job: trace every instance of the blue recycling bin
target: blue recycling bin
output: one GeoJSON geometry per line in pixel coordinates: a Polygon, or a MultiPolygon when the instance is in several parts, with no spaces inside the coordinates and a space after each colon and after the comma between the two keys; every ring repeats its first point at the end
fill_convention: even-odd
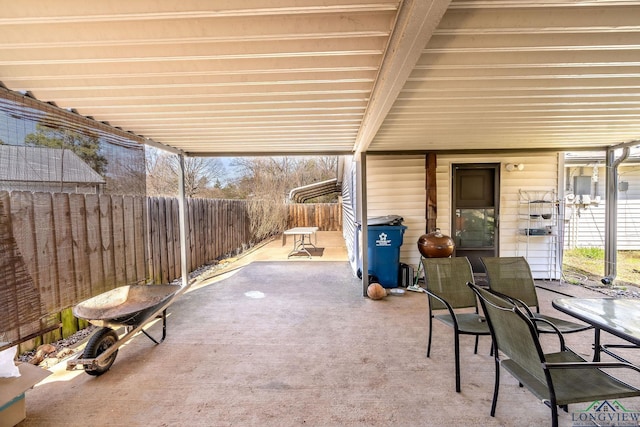
{"type": "Polygon", "coordinates": [[[385,288],[394,288],[399,285],[400,253],[400,248],[403,242],[403,235],[407,227],[402,225],[368,225],[368,267],[369,275],[374,275],[378,278],[378,282],[385,288]]]}

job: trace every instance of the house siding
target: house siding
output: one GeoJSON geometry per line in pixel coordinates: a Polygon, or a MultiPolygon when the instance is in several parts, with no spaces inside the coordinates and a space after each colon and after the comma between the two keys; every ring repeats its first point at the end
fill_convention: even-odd
{"type": "MultiPolygon", "coordinates": [[[[564,187],[567,194],[572,193],[573,176],[593,176],[592,166],[564,166],[563,153],[550,152],[500,156],[492,155],[457,155],[438,154],[436,171],[438,215],[436,225],[445,234],[451,234],[451,164],[468,163],[500,163],[499,256],[525,256],[531,265],[535,277],[541,279],[559,279],[561,275],[561,249],[576,247],[604,247],[605,209],[605,168],[600,166],[597,173],[598,179],[593,188],[602,198],[599,204],[592,204],[573,213],[571,205],[562,204],[564,187]],[[558,227],[560,235],[553,242],[547,238],[532,237],[527,240],[522,234],[519,210],[520,190],[534,192],[557,191],[560,207],[558,227]],[[509,163],[524,164],[524,170],[508,172],[504,166],[509,163]]],[[[395,214],[402,216],[407,227],[400,253],[400,260],[417,268],[420,258],[415,243],[426,230],[425,155],[390,156],[368,155],[367,163],[368,217],[395,214]]],[[[619,169],[620,181],[628,182],[628,190],[619,192],[618,215],[618,250],[640,250],[640,227],[636,218],[640,208],[640,163],[622,164],[619,169]]],[[[343,231],[354,273],[360,265],[361,251],[359,247],[360,238],[355,212],[356,179],[355,162],[349,159],[345,161],[343,180],[343,231]]]]}
{"type": "MultiPolygon", "coordinates": [[[[567,205],[566,213],[568,221],[565,231],[565,248],[588,247],[605,248],[605,214],[606,208],[604,199],[597,205],[591,205],[584,207],[574,207],[567,205]]],[[[640,223],[637,218],[640,211],[640,200],[619,200],[617,219],[617,250],[640,250],[640,223]]]]}
{"type": "Polygon", "coordinates": [[[558,279],[560,275],[558,247],[556,239],[547,237],[532,237],[528,239],[520,233],[523,226],[519,213],[520,205],[520,191],[538,193],[557,192],[559,185],[560,153],[520,153],[516,155],[509,155],[498,157],[494,155],[437,155],[437,189],[438,211],[437,226],[446,234],[451,234],[452,174],[452,164],[475,163],[501,164],[500,179],[500,201],[498,241],[499,256],[526,256],[535,278],[546,279],[558,279]],[[504,166],[509,163],[525,165],[524,170],[508,172],[504,166]]]}
{"type": "MultiPolygon", "coordinates": [[[[623,164],[618,168],[619,182],[627,182],[627,190],[620,190],[618,197],[619,203],[623,203],[625,201],[640,200],[640,164],[637,163],[623,164]]],[[[603,186],[603,190],[599,193],[604,197],[605,194],[604,189],[605,181],[604,168],[602,168],[602,172],[599,176],[599,185],[603,186]]]]}
{"type": "Polygon", "coordinates": [[[360,238],[357,224],[356,195],[356,165],[351,156],[345,156],[342,183],[342,198],[343,234],[350,264],[355,275],[360,265],[360,255],[359,245],[360,238]]]}
{"type": "Polygon", "coordinates": [[[417,248],[417,242],[420,236],[425,233],[426,227],[425,211],[426,201],[425,176],[425,155],[395,155],[391,156],[373,155],[367,155],[367,211],[368,217],[391,215],[398,215],[404,217],[403,225],[407,226],[403,238],[403,243],[400,249],[400,261],[417,268],[420,260],[420,254],[417,248]]]}
{"type": "Polygon", "coordinates": [[[511,156],[498,157],[494,154],[480,155],[450,155],[446,154],[438,155],[436,174],[438,189],[438,211],[437,226],[444,234],[451,234],[451,193],[452,165],[468,163],[501,163],[499,190],[500,194],[499,230],[498,247],[500,256],[525,256],[531,267],[534,277],[542,279],[556,279],[560,277],[560,262],[557,239],[546,237],[525,238],[521,231],[524,227],[519,213],[521,192],[529,192],[533,194],[540,194],[557,192],[560,166],[558,153],[528,153],[511,156]],[[509,163],[524,164],[524,170],[508,172],[504,166],[509,163]]]}
{"type": "MultiPolygon", "coordinates": [[[[564,240],[564,247],[568,249],[579,247],[591,247],[604,248],[605,244],[606,178],[606,169],[602,161],[594,165],[585,165],[579,166],[567,165],[565,172],[567,181],[566,194],[575,194],[574,177],[579,176],[591,178],[591,204],[581,206],[572,204],[568,198],[565,207],[565,218],[566,222],[564,240]],[[600,196],[600,200],[596,203],[596,196],[600,196]],[[594,176],[594,168],[598,169],[594,176]],[[592,178],[597,176],[597,182],[592,178]]],[[[638,213],[640,209],[640,163],[621,163],[618,169],[618,182],[625,182],[625,186],[619,185],[618,199],[617,232],[616,241],[618,250],[640,250],[640,223],[638,213]]]]}
{"type": "MultiPolygon", "coordinates": [[[[550,152],[546,153],[522,153],[504,156],[471,154],[467,155],[438,154],[436,171],[437,193],[437,215],[436,226],[446,234],[451,234],[452,164],[476,163],[501,164],[500,179],[499,256],[525,256],[530,263],[535,279],[557,279],[561,277],[560,267],[559,238],[537,237],[526,239],[521,232],[523,226],[519,212],[521,191],[557,194],[562,184],[561,173],[563,166],[560,153],[550,152]],[[506,163],[525,164],[524,170],[509,172],[505,170],[506,163]]],[[[393,214],[402,216],[407,227],[400,252],[400,261],[417,268],[421,257],[416,245],[420,236],[426,232],[425,155],[367,155],[367,208],[369,217],[381,216],[393,214]]]]}

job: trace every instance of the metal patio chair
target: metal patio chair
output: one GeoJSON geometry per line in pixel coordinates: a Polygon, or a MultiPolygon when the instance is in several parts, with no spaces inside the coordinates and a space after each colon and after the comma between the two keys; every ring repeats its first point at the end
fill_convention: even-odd
{"type": "Polygon", "coordinates": [[[478,305],[476,295],[467,287],[466,282],[473,282],[473,274],[469,260],[465,257],[456,257],[454,258],[423,258],[422,262],[425,273],[425,284],[429,302],[429,321],[427,357],[430,357],[433,323],[434,318],[453,328],[454,333],[455,377],[456,392],[460,392],[460,350],[459,335],[475,335],[475,342],[474,353],[477,353],[479,336],[490,334],[489,328],[483,317],[478,314],[478,305]]]}
{"type": "MultiPolygon", "coordinates": [[[[544,319],[551,323],[563,333],[572,333],[591,329],[592,325],[577,323],[542,314],[541,314],[534,280],[527,260],[523,257],[482,257],[481,260],[485,267],[490,290],[512,299],[520,305],[522,309],[526,310],[530,316],[544,319]]],[[[537,326],[539,333],[555,333],[554,329],[545,322],[540,322],[537,326]]]]}
{"type": "Polygon", "coordinates": [[[566,346],[561,332],[545,319],[532,318],[512,302],[499,296],[472,283],[467,284],[478,296],[490,328],[494,350],[495,371],[495,382],[490,416],[495,416],[500,380],[500,366],[504,369],[551,409],[553,427],[558,425],[558,405],[567,411],[567,404],[640,396],[640,389],[627,384],[602,370],[606,368],[625,368],[640,372],[640,368],[628,363],[620,363],[588,362],[566,346]],[[556,332],[559,342],[559,352],[544,353],[539,340],[538,331],[534,323],[545,323],[556,332]],[[500,357],[501,352],[506,358],[500,357]]]}

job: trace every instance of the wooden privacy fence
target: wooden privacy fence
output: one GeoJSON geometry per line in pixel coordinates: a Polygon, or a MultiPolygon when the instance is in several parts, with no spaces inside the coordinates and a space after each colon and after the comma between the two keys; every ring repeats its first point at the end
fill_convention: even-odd
{"type": "Polygon", "coordinates": [[[319,203],[317,204],[288,204],[288,217],[287,228],[300,227],[319,227],[319,231],[342,231],[342,203],[319,203]]]}
{"type": "MultiPolygon", "coordinates": [[[[62,333],[58,330],[44,340],[52,341],[77,331],[78,323],[71,314],[70,307],[90,297],[122,285],[140,283],[167,283],[181,276],[178,199],[86,194],[16,192],[0,191],[0,342],[20,342],[63,325],[62,333]]],[[[248,215],[248,203],[242,200],[188,199],[186,212],[189,237],[189,271],[226,256],[235,255],[253,244],[248,215]]],[[[341,204],[290,204],[288,226],[317,226],[322,230],[342,230],[341,204]]]]}
{"type": "MultiPolygon", "coordinates": [[[[59,312],[89,297],[123,284],[145,281],[145,198],[86,194],[13,192],[2,191],[0,195],[2,208],[7,214],[2,216],[6,233],[3,237],[4,242],[12,247],[10,253],[14,253],[12,269],[16,271],[24,271],[26,279],[18,280],[5,270],[0,278],[0,304],[8,303],[13,310],[0,311],[0,333],[5,334],[4,341],[18,341],[35,333],[57,326],[61,320],[59,312]],[[27,304],[29,298],[37,303],[37,310],[27,304]],[[17,329],[4,327],[18,323],[17,329]],[[5,292],[13,296],[1,296],[5,292]],[[4,318],[15,315],[15,319],[4,318]]],[[[4,264],[7,260],[3,250],[0,255],[4,264]]]]}
{"type": "MultiPolygon", "coordinates": [[[[84,194],[16,192],[1,191],[0,196],[0,308],[0,342],[18,342],[38,332],[58,327],[64,319],[59,313],[85,299],[121,285],[146,282],[167,283],[181,275],[178,206],[176,199],[84,194]]],[[[216,200],[188,199],[187,204],[187,223],[190,240],[190,272],[201,265],[242,249],[251,242],[246,202],[235,200],[216,200]]]]}
{"type": "MultiPolygon", "coordinates": [[[[227,255],[236,254],[249,246],[253,242],[249,225],[247,202],[243,200],[205,199],[187,199],[187,217],[190,245],[188,270],[192,271],[203,265],[227,255]]],[[[148,244],[149,250],[148,265],[149,277],[156,283],[165,283],[181,276],[178,200],[167,198],[148,198],[148,244]]]]}

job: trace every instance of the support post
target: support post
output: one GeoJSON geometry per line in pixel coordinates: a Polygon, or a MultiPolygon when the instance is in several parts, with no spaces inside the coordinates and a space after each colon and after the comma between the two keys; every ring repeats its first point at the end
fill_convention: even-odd
{"type": "Polygon", "coordinates": [[[436,173],[437,162],[436,153],[431,152],[426,155],[425,160],[426,177],[425,178],[426,200],[426,228],[425,232],[428,233],[435,231],[437,223],[437,196],[436,173]]]}
{"type": "Polygon", "coordinates": [[[356,192],[358,213],[357,211],[357,217],[360,224],[362,246],[361,244],[361,276],[362,280],[363,296],[367,296],[367,290],[369,282],[368,270],[368,236],[367,213],[367,200],[366,177],[366,155],[364,152],[359,155],[359,159],[356,158],[356,179],[358,191],[356,192]]]}
{"type": "Polygon", "coordinates": [[[178,155],[180,169],[178,185],[179,194],[178,198],[179,214],[180,240],[181,270],[183,289],[188,286],[189,269],[188,246],[189,243],[187,221],[187,205],[185,191],[185,168],[184,157],[183,153],[178,155]]]}

